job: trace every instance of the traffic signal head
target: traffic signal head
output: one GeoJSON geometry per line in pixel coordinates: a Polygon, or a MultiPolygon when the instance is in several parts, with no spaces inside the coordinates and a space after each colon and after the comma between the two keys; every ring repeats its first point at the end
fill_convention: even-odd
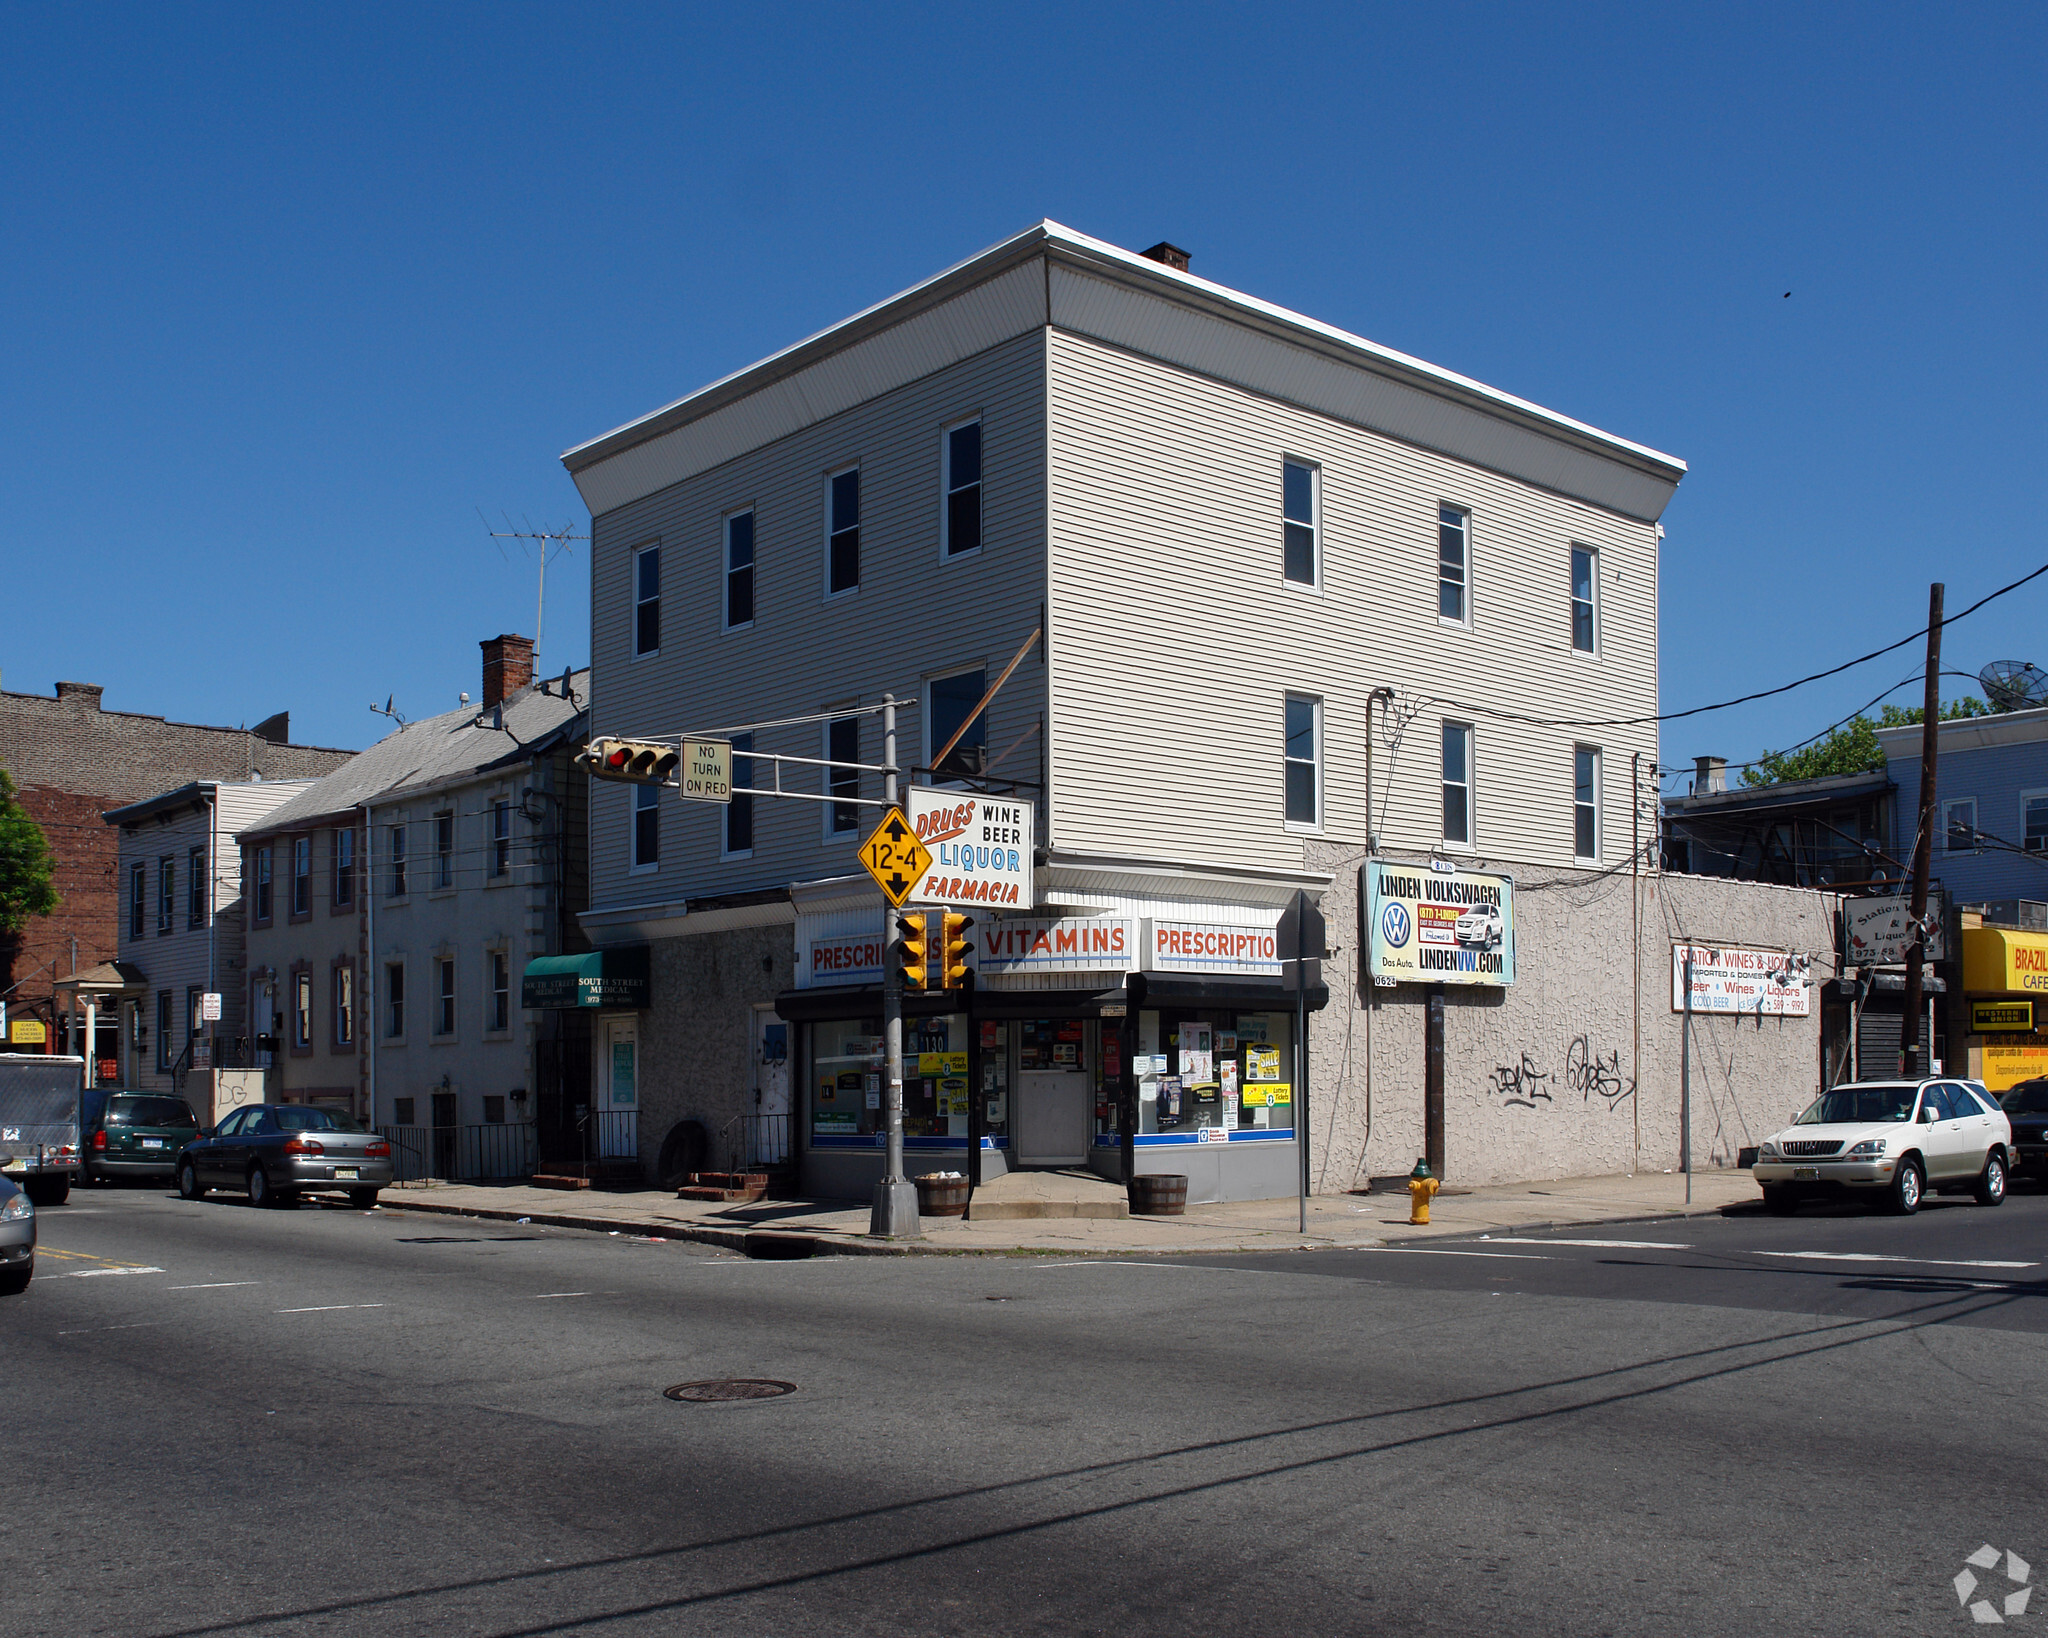
{"type": "Polygon", "coordinates": [[[929,987],[930,933],[928,918],[922,914],[914,914],[898,919],[896,924],[899,936],[899,957],[905,988],[922,990],[929,987]]]}
{"type": "Polygon", "coordinates": [[[974,947],[965,940],[965,931],[973,925],[973,918],[961,913],[947,912],[943,916],[941,963],[943,989],[960,988],[970,973],[967,959],[974,947]]]}
{"type": "Polygon", "coordinates": [[[577,764],[593,776],[601,779],[644,784],[667,784],[674,780],[681,755],[676,747],[658,742],[605,737],[590,742],[575,758],[577,764]]]}

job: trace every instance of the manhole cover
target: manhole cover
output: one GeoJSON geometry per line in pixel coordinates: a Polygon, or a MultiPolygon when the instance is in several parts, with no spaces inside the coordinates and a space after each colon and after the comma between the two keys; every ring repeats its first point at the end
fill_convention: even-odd
{"type": "Polygon", "coordinates": [[[674,1385],[664,1390],[664,1397],[677,1401],[700,1402],[721,1402],[765,1399],[784,1396],[796,1392],[796,1383],[769,1379],[714,1379],[674,1385]]]}

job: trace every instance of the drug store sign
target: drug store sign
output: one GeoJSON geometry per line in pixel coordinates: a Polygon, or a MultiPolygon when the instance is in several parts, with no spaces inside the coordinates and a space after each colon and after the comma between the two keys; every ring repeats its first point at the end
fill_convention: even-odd
{"type": "Polygon", "coordinates": [[[914,904],[1029,909],[1033,904],[1034,805],[1027,801],[981,797],[956,791],[914,787],[908,792],[907,815],[918,838],[931,855],[931,863],[907,898],[914,904]]]}

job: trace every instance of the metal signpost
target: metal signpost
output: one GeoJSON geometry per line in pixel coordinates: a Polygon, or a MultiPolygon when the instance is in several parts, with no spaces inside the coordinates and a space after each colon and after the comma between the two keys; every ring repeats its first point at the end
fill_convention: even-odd
{"type": "Polygon", "coordinates": [[[1307,992],[1312,961],[1319,962],[1326,954],[1326,926],[1318,905],[1307,892],[1298,890],[1276,926],[1275,951],[1291,966],[1296,1016],[1294,1039],[1294,1106],[1299,1164],[1298,1195],[1299,1233],[1307,1234],[1306,1204],[1310,1189],[1308,1094],[1307,992]]]}
{"type": "MultiPolygon", "coordinates": [[[[883,982],[886,1149],[884,1175],[878,1180],[871,1209],[870,1236],[889,1239],[917,1238],[920,1232],[916,1187],[904,1176],[902,971],[892,952],[885,961],[883,982]]],[[[906,839],[912,851],[896,857],[905,840],[892,834],[905,825],[897,806],[896,727],[894,699],[884,699],[884,781],[885,819],[862,847],[863,862],[894,905],[900,905],[916,879],[917,869],[904,870],[923,850],[913,833],[906,839]]]]}

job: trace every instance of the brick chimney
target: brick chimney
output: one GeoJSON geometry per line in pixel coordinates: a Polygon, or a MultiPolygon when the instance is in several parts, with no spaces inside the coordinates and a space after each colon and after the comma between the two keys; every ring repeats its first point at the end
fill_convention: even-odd
{"type": "Polygon", "coordinates": [[[1178,271],[1186,272],[1190,270],[1190,253],[1168,242],[1161,242],[1139,253],[1144,257],[1163,264],[1178,271]]]}
{"type": "Polygon", "coordinates": [[[533,640],[522,636],[502,634],[481,642],[482,658],[482,684],[481,707],[487,710],[530,685],[533,679],[533,640]]]}
{"type": "Polygon", "coordinates": [[[97,711],[103,708],[101,702],[104,686],[64,681],[58,681],[55,686],[55,696],[58,701],[97,711]]]}

